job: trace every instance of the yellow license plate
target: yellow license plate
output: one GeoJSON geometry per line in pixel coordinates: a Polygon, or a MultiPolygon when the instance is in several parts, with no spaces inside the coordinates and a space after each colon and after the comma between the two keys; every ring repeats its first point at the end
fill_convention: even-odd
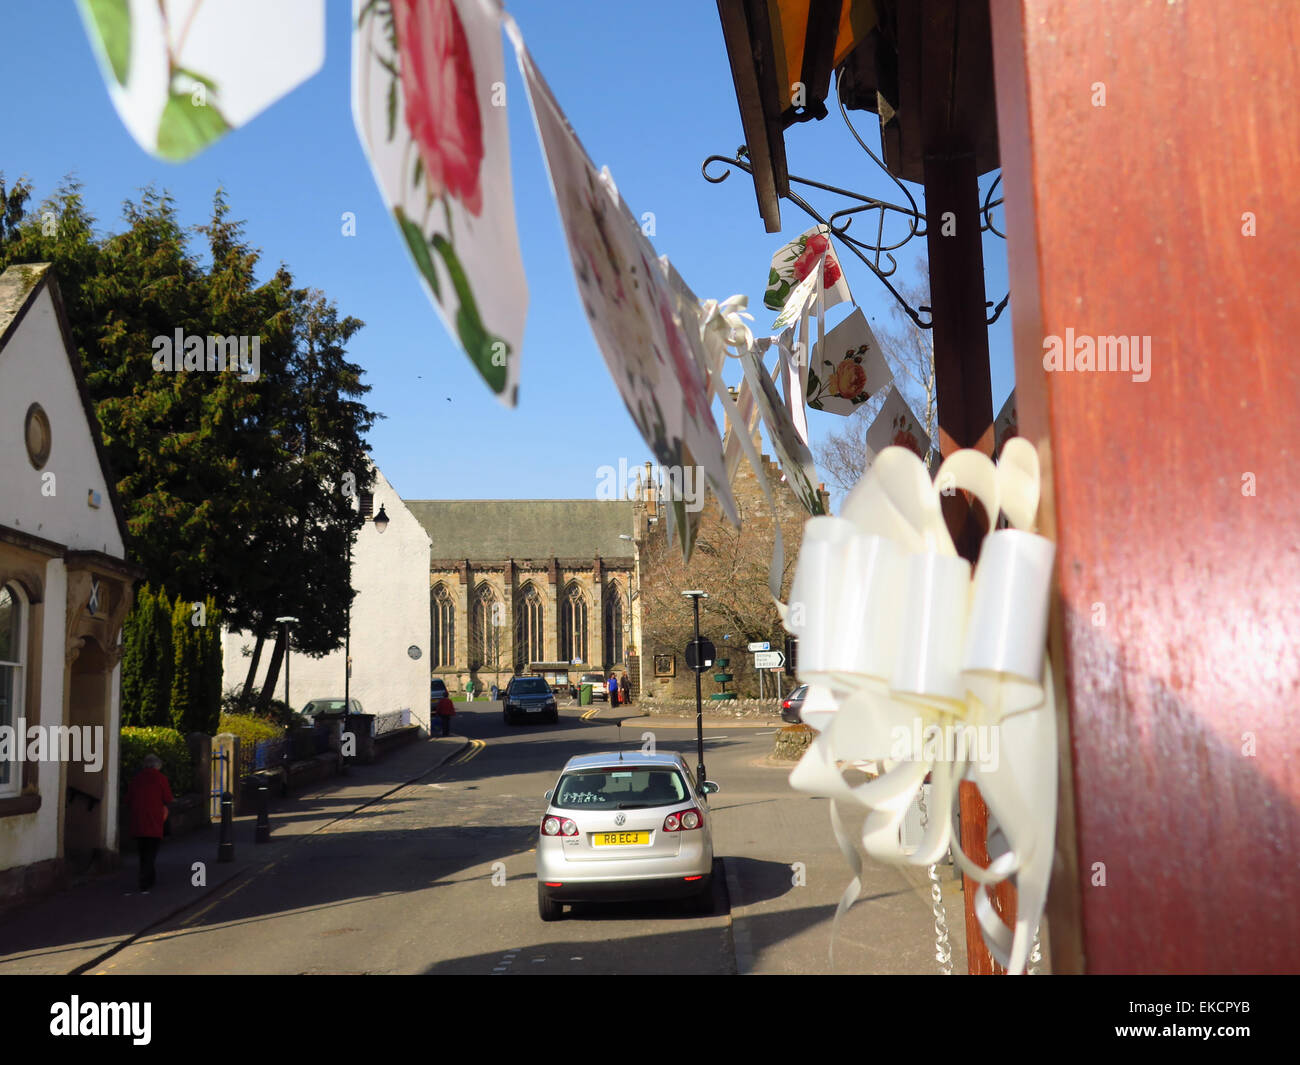
{"type": "Polygon", "coordinates": [[[593,846],[650,845],[650,833],[646,831],[638,831],[636,832],[615,832],[593,833],[593,846]]]}

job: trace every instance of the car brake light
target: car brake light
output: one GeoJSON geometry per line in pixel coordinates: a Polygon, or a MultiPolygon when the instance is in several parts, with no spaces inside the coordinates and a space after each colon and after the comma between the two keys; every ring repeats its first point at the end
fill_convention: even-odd
{"type": "Polygon", "coordinates": [[[686,831],[700,828],[702,824],[702,814],[697,808],[690,808],[667,815],[663,824],[663,831],[668,832],[686,831]]]}
{"type": "Polygon", "coordinates": [[[570,819],[564,818],[561,823],[561,833],[566,836],[575,836],[579,833],[576,824],[570,819]]]}
{"type": "Polygon", "coordinates": [[[548,816],[543,819],[541,830],[543,835],[551,836],[558,835],[560,831],[560,824],[557,818],[548,816]]]}

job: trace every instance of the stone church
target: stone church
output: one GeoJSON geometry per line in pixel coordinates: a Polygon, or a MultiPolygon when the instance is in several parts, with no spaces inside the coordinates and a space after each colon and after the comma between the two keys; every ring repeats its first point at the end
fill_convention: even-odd
{"type": "Polygon", "coordinates": [[[456,690],[471,678],[481,690],[537,663],[568,663],[575,683],[579,672],[626,672],[636,684],[640,643],[639,558],[646,536],[656,523],[655,502],[635,500],[405,500],[405,505],[430,537],[430,672],[456,690]]]}

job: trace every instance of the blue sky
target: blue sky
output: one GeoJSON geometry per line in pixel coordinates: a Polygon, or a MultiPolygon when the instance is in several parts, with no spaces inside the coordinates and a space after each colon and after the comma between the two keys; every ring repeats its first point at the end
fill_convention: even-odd
{"type": "MultiPolygon", "coordinates": [[[[171,191],[187,225],[206,220],[215,188],[225,187],[234,217],[245,219],[247,238],[263,252],[262,277],[283,260],[300,283],[323,289],[345,313],[366,321],[349,352],[366,370],[369,406],[385,415],[368,437],[376,461],[405,498],[594,498],[600,465],[641,464],[650,456],[617,394],[583,316],[526,98],[510,48],[506,60],[517,219],[530,294],[517,409],[506,411],[481,382],[430,306],[382,201],[353,126],[350,102],[350,1],[328,0],[326,60],[320,73],[206,152],[180,166],[153,159],[137,147],[115,113],[73,2],[8,6],[3,74],[11,94],[0,139],[0,168],[9,183],[25,174],[44,199],[67,174],[76,174],[101,231],[119,230],[121,204],[151,183],[171,191]],[[357,236],[342,236],[340,216],[355,211],[357,236]]],[[[704,181],[699,166],[710,153],[731,154],[744,140],[716,8],[699,0],[660,0],[652,5],[611,4],[605,0],[517,0],[506,5],[596,165],[608,165],[634,214],[655,213],[655,242],[701,298],[747,294],[761,336],[775,315],[761,306],[768,265],[777,247],[812,224],[794,205],[782,203],[783,235],[765,233],[748,176],[737,171],[721,186],[704,181]]],[[[857,146],[834,110],[831,117],[787,132],[790,171],[898,202],[902,197],[857,146]]],[[[842,256],[855,299],[870,319],[886,320],[892,296],[856,259],[842,256]]],[[[995,414],[1013,385],[1008,312],[990,331],[995,414]]],[[[1004,242],[985,239],[987,298],[1000,300],[1007,286],[1004,242]]],[[[859,130],[878,152],[876,116],[852,112],[859,130]]],[[[814,443],[842,419],[810,410],[814,443]]],[[[923,239],[905,249],[900,276],[912,276],[923,239]]],[[[825,214],[847,204],[809,196],[825,214]]],[[[843,305],[830,312],[828,326],[847,313],[843,305]]]]}

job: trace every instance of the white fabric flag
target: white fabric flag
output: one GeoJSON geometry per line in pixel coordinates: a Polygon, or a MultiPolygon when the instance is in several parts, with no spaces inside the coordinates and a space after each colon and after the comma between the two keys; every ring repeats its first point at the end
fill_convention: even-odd
{"type": "Polygon", "coordinates": [[[907,448],[925,462],[930,450],[931,442],[926,430],[921,426],[905,400],[895,385],[891,385],[885,400],[866,436],[865,441],[870,453],[868,463],[884,448],[893,445],[907,448]]]}
{"type": "Polygon", "coordinates": [[[811,228],[780,249],[773,257],[763,304],[771,310],[781,310],[787,307],[789,298],[795,287],[813,273],[824,256],[825,262],[822,284],[822,293],[825,309],[843,302],[852,302],[852,296],[829,236],[829,226],[819,225],[811,228]]]}
{"type": "MultiPolygon", "coordinates": [[[[704,475],[728,517],[736,515],[734,498],[725,475],[720,436],[712,414],[703,372],[694,354],[656,254],[618,194],[607,171],[598,173],[530,56],[516,25],[507,19],[506,27],[515,45],[569,249],[581,300],[601,353],[631,417],[661,467],[668,472],[667,496],[679,510],[677,527],[689,530],[688,514],[697,514],[703,508],[704,475]]],[[[689,549],[689,536],[683,536],[683,549],[689,549]]]]}
{"type": "Polygon", "coordinates": [[[79,0],[79,9],[118,115],[141,148],[154,156],[176,162],[188,160],[234,129],[239,128],[320,70],[325,54],[325,0],[221,0],[220,4],[198,0],[79,0]]]}
{"type": "Polygon", "coordinates": [[[839,415],[849,415],[893,380],[891,372],[862,310],[857,307],[851,314],[829,331],[825,338],[814,346],[807,384],[807,404],[815,409],[839,415]]]}
{"type": "Polygon", "coordinates": [[[517,402],[519,354],[529,297],[515,223],[499,8],[492,0],[392,0],[391,8],[354,0],[353,118],[379,188],[425,286],[444,323],[494,393],[508,407],[517,402]]]}
{"type": "Polygon", "coordinates": [[[811,451],[801,439],[786,407],[763,363],[763,355],[771,344],[771,338],[757,339],[751,348],[739,360],[761,416],[769,431],[769,438],[787,480],[800,502],[810,514],[817,515],[825,513],[822,499],[817,489],[818,479],[811,451]]]}

